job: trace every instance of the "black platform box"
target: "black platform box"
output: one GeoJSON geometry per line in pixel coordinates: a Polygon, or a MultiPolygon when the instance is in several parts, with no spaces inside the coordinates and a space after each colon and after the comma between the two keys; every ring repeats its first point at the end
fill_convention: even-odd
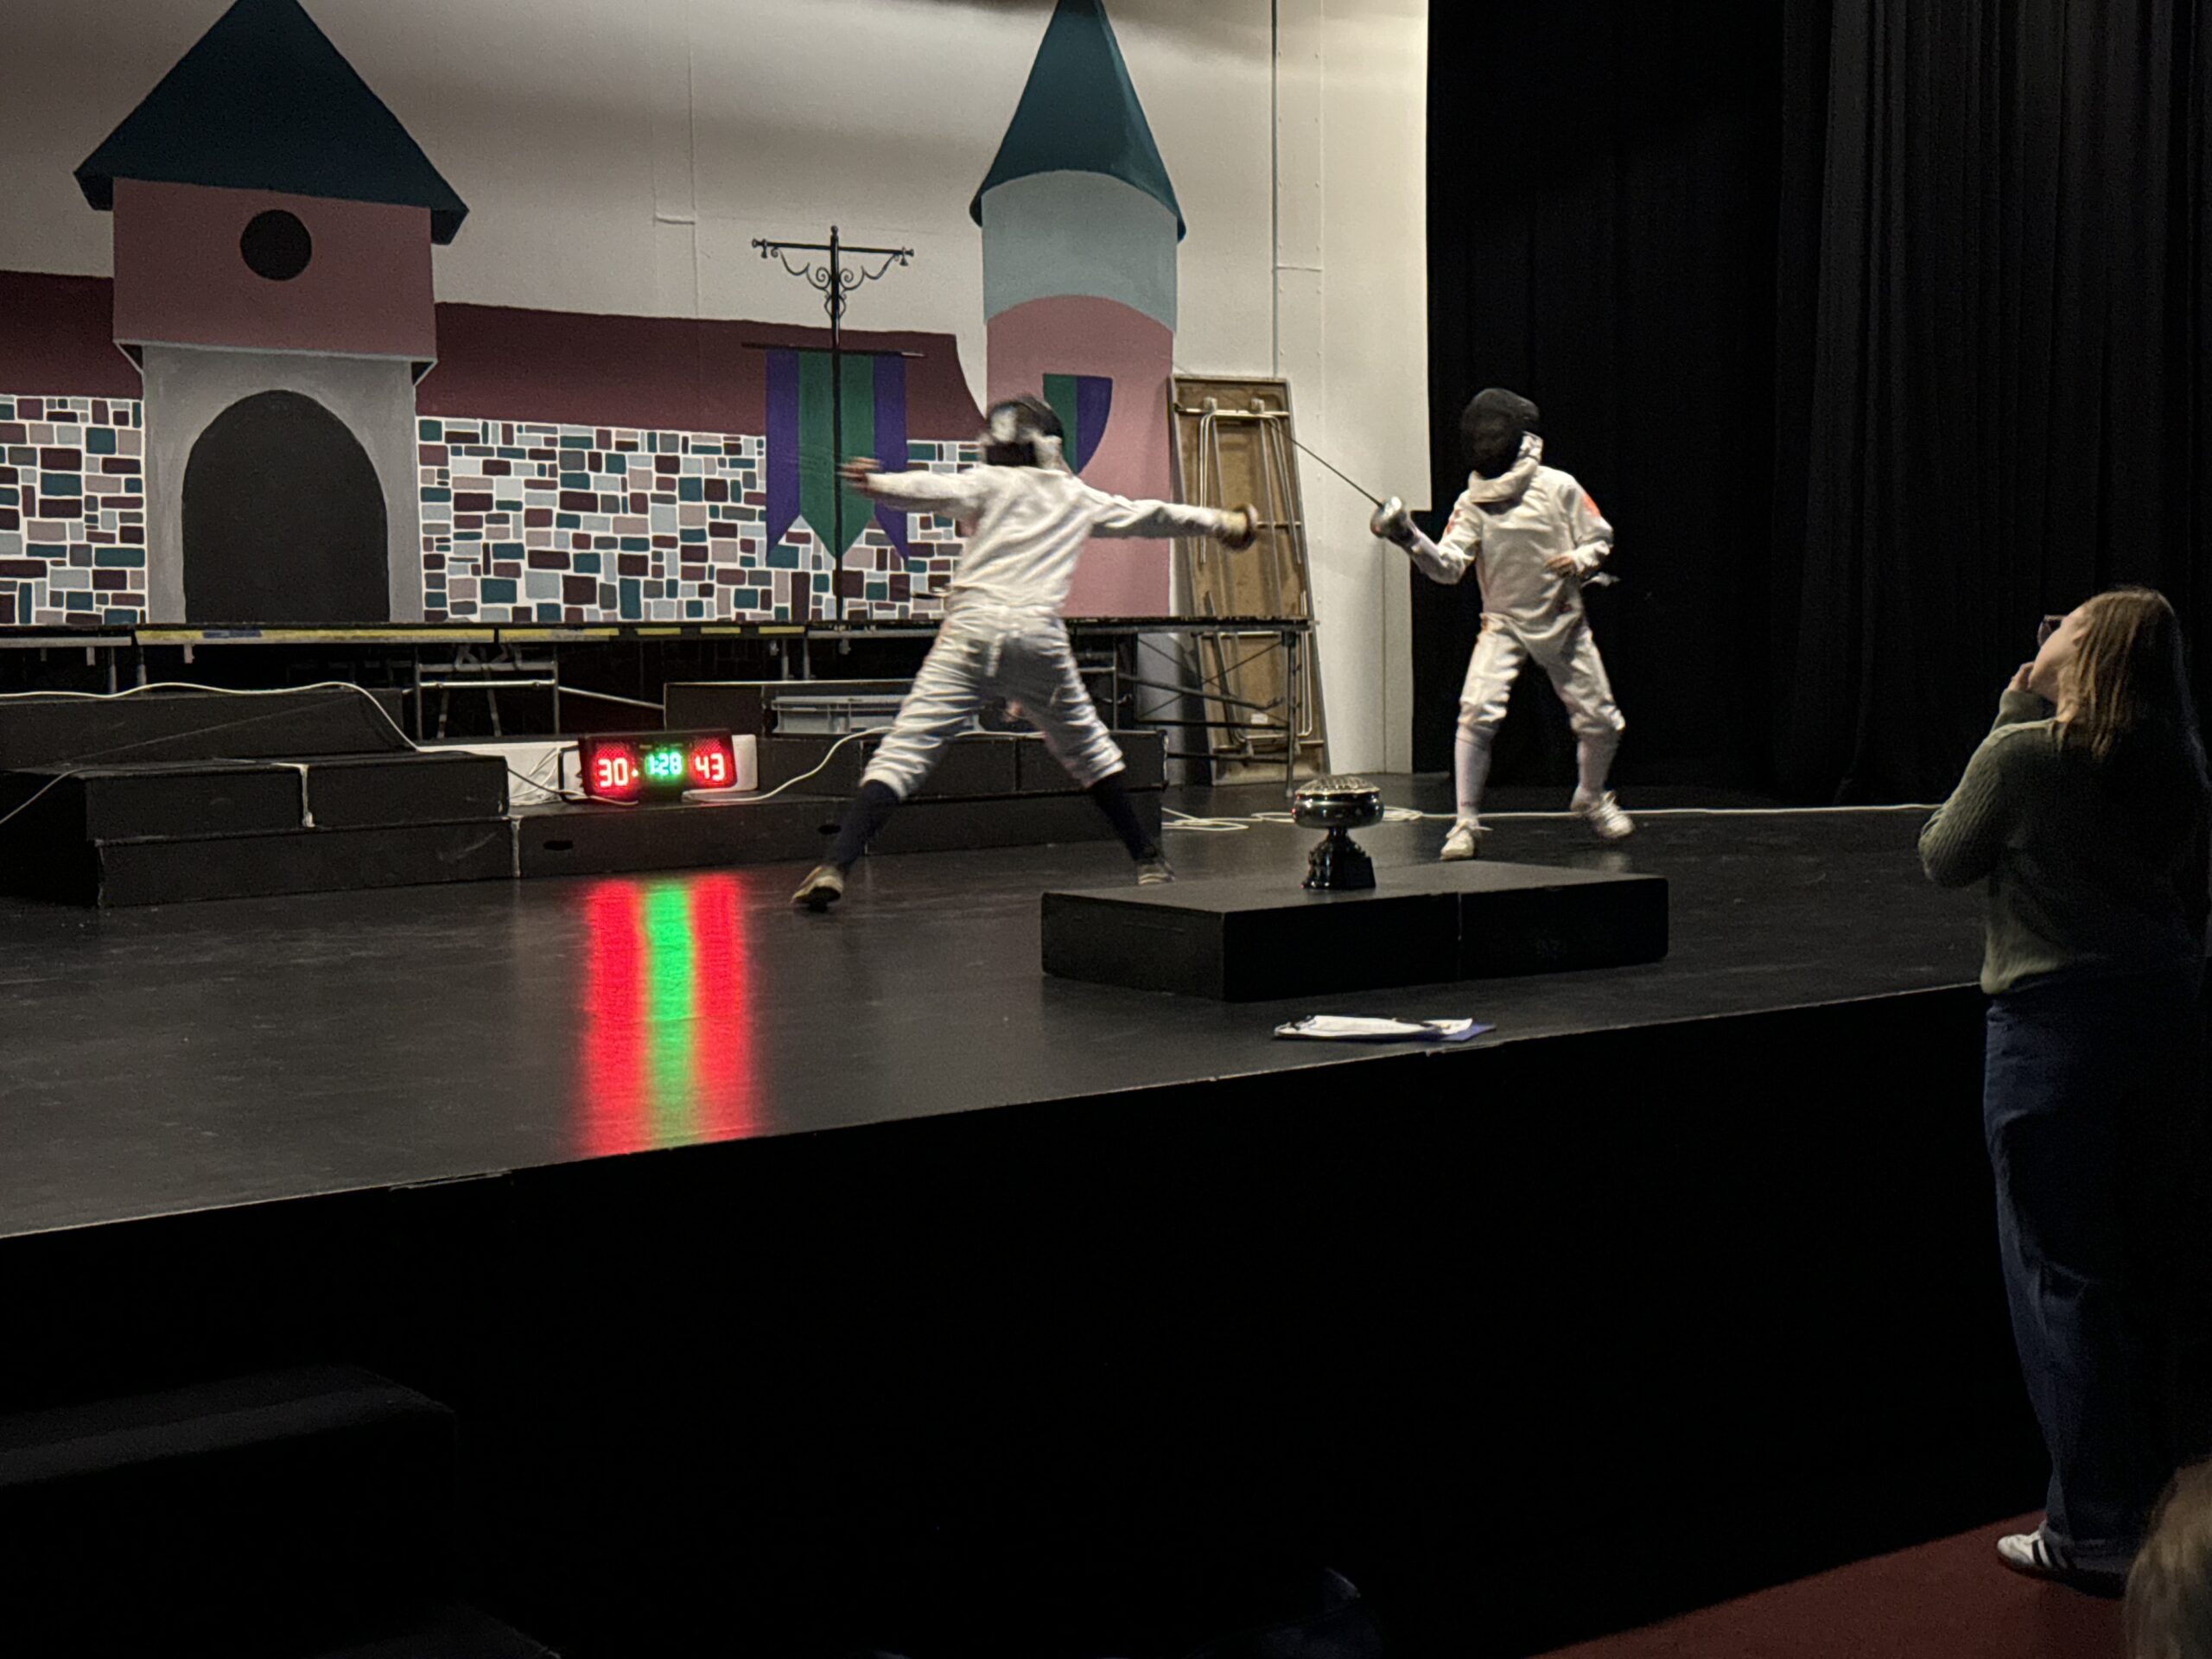
{"type": "Polygon", "coordinates": [[[1230,1001],[1268,1000],[1479,977],[1625,965],[1662,959],[1668,948],[1668,887],[1662,877],[1490,862],[1385,868],[1372,891],[1311,894],[1300,887],[1300,868],[1288,862],[1280,879],[1191,880],[1155,887],[1045,893],[1042,901],[1043,969],[1058,976],[1230,1001]]]}
{"type": "MultiPolygon", "coordinates": [[[[840,739],[828,734],[770,735],[758,740],[759,783],[762,789],[775,788],[817,767],[823,768],[804,786],[811,792],[846,798],[857,790],[868,762],[881,739],[864,736],[830,753],[840,739]]],[[[1016,792],[1017,770],[1015,751],[1021,740],[1011,735],[969,733],[948,742],[918,795],[965,798],[1010,796],[1016,792]]]]}
{"type": "Polygon", "coordinates": [[[29,854],[55,840],[82,841],[238,834],[296,830],[302,825],[302,782],[298,768],[239,760],[106,765],[79,768],[41,767],[0,775],[0,812],[16,812],[3,838],[29,854]]]}

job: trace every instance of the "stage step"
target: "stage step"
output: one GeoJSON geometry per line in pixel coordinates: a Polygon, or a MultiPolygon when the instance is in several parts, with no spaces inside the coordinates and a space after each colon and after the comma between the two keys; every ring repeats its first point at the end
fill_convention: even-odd
{"type": "Polygon", "coordinates": [[[409,747],[397,723],[400,693],[334,685],[283,691],[241,692],[206,690],[149,690],[131,695],[95,697],[65,694],[11,696],[0,715],[0,771],[97,762],[173,762],[404,752],[409,747]]]}
{"type": "Polygon", "coordinates": [[[362,1370],[318,1366],[0,1419],[0,1528],[10,1649],[26,1653],[222,1654],[228,1659],[279,1659],[340,1654],[491,1659],[543,1654],[546,1649],[461,1604],[454,1575],[455,1424],[451,1412],[418,1393],[362,1370]]]}
{"type": "MultiPolygon", "coordinates": [[[[575,801],[528,808],[510,817],[505,760],[459,750],[315,757],[21,768],[0,774],[0,892],[68,903],[122,906],[499,879],[810,861],[821,855],[849,791],[816,779],[799,793],[765,801],[699,801],[630,805],[575,801]]],[[[873,849],[885,855],[1109,840],[1112,829],[1033,736],[986,735],[956,742],[933,784],[893,820],[873,849]]],[[[1156,836],[1161,819],[1160,739],[1141,733],[1128,741],[1128,774],[1140,820],[1156,836]]],[[[819,762],[830,740],[791,737],[779,763],[787,777],[819,762]]],[[[840,753],[833,778],[856,789],[863,759],[859,744],[840,753]]]]}
{"type": "Polygon", "coordinates": [[[398,752],[289,760],[204,760],[21,769],[0,775],[0,888],[23,896],[108,906],[501,878],[514,872],[504,762],[492,756],[398,752]]]}
{"type": "Polygon", "coordinates": [[[349,829],[494,820],[505,815],[506,767],[498,758],[457,753],[398,753],[279,760],[227,760],[29,767],[0,774],[0,813],[20,810],[6,826],[13,836],[92,841],[164,840],[317,828],[349,829]]]}
{"type": "Polygon", "coordinates": [[[505,818],[485,822],[351,829],[321,829],[216,838],[100,842],[84,848],[73,863],[17,878],[50,882],[32,895],[108,908],[299,893],[352,891],[505,879],[514,874],[514,826],[505,818]]]}

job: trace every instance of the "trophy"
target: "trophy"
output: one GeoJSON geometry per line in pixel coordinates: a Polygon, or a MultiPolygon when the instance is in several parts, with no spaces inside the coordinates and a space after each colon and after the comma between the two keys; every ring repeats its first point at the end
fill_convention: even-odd
{"type": "Polygon", "coordinates": [[[1312,850],[1304,888],[1318,891],[1345,891],[1372,888],[1376,885],[1371,858],[1351,839],[1350,831],[1381,822],[1384,811],[1378,787],[1357,777],[1338,776],[1313,779],[1296,787],[1292,802],[1294,821],[1301,826],[1325,830],[1327,835],[1312,850]]]}

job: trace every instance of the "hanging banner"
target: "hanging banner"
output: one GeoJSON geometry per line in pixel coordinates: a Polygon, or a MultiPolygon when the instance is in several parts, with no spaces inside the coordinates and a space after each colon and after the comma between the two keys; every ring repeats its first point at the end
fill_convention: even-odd
{"type": "Polygon", "coordinates": [[[840,484],[836,468],[844,458],[874,454],[887,470],[903,469],[907,459],[906,361],[899,353],[844,353],[836,360],[826,351],[778,350],[767,353],[767,543],[774,546],[802,519],[825,546],[838,537],[839,496],[842,496],[842,539],[834,550],[841,556],[862,535],[873,518],[902,556],[907,550],[906,515],[840,484]]]}

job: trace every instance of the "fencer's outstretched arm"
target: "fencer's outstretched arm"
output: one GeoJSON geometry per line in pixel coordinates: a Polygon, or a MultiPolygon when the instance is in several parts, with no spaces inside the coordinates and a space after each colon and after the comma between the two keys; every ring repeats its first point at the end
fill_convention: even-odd
{"type": "Polygon", "coordinates": [[[1205,537],[1248,545],[1252,537],[1249,509],[1224,509],[1147,499],[1134,499],[1093,490],[1092,535],[1122,538],[1163,538],[1177,537],[1205,537]]]}
{"type": "Polygon", "coordinates": [[[981,497],[974,474],[968,473],[945,474],[920,471],[887,473],[877,470],[873,458],[861,458],[846,462],[840,471],[846,482],[870,497],[908,510],[944,512],[957,518],[970,516],[981,506],[981,497]]]}
{"type": "Polygon", "coordinates": [[[1442,584],[1456,584],[1464,578],[1479,546],[1479,523],[1464,499],[1457,505],[1441,543],[1431,540],[1415,525],[1402,503],[1394,499],[1376,517],[1370,526],[1377,535],[1404,549],[1424,575],[1442,584]]]}

